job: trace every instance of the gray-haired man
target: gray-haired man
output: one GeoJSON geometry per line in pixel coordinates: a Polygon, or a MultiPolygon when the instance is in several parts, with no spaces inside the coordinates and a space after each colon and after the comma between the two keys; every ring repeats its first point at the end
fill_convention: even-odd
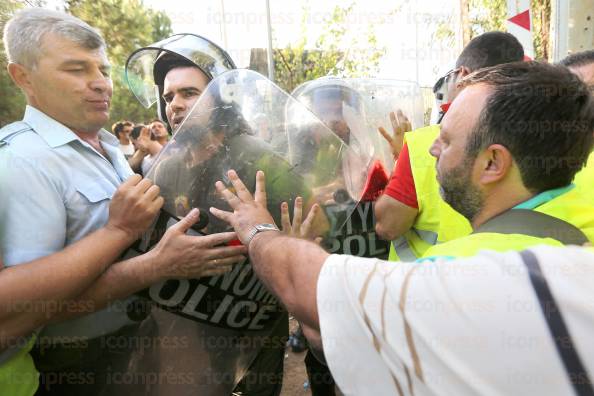
{"type": "MultiPolygon", "coordinates": [[[[59,251],[104,225],[107,220],[110,200],[115,190],[132,172],[118,147],[118,140],[101,128],[108,121],[112,87],[104,41],[94,29],[77,18],[58,12],[40,9],[26,9],[16,14],[5,27],[4,41],[9,60],[8,70],[13,80],[24,92],[28,103],[23,121],[14,123],[0,130],[0,165],[9,171],[1,172],[0,249],[6,266],[17,265],[59,251]]],[[[185,235],[185,231],[198,217],[194,210],[185,221],[187,227],[168,232],[154,250],[142,256],[114,264],[58,315],[56,319],[78,318],[46,327],[39,337],[46,341],[36,356],[36,364],[40,371],[50,374],[43,377],[39,393],[88,395],[101,393],[105,385],[122,382],[121,370],[127,367],[126,355],[133,347],[141,319],[130,306],[136,300],[129,295],[154,283],[171,278],[192,278],[220,273],[242,258],[243,247],[213,248],[235,237],[233,232],[196,238],[185,235]]],[[[96,243],[92,248],[100,251],[105,246],[96,243]]],[[[143,322],[143,328],[150,324],[150,318],[143,322]]]]}

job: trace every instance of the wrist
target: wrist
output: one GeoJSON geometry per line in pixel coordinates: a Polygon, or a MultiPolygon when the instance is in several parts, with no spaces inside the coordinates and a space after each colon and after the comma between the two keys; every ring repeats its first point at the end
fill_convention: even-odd
{"type": "Polygon", "coordinates": [[[259,246],[266,242],[279,236],[283,235],[279,229],[275,231],[271,231],[259,232],[254,235],[248,244],[248,248],[250,252],[255,251],[259,248],[259,246]]]}
{"type": "Polygon", "coordinates": [[[162,263],[162,258],[160,254],[160,250],[157,246],[141,256],[142,257],[143,265],[139,266],[140,272],[139,276],[143,277],[146,283],[150,285],[172,278],[168,276],[164,270],[165,266],[162,263]]]}
{"type": "Polygon", "coordinates": [[[118,241],[120,241],[124,244],[129,245],[133,243],[140,235],[135,235],[135,233],[122,227],[121,227],[109,222],[102,228],[108,233],[106,234],[118,241]]]}

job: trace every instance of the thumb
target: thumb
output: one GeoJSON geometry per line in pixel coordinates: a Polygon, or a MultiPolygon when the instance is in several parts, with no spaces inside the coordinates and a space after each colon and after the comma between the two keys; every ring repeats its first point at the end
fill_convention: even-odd
{"type": "Polygon", "coordinates": [[[198,208],[194,208],[183,218],[177,223],[170,228],[174,229],[178,232],[185,234],[189,228],[193,225],[199,220],[199,216],[200,212],[198,208]]]}

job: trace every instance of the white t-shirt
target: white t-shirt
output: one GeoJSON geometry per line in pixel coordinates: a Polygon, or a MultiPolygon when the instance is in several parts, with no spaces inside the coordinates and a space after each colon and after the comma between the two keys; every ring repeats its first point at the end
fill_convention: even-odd
{"type": "MultiPolygon", "coordinates": [[[[317,284],[317,297],[321,333],[326,360],[338,385],[345,395],[571,395],[573,391],[523,262],[518,252],[499,253],[483,252],[476,257],[465,259],[419,263],[399,263],[341,255],[332,255],[325,262],[317,284]]],[[[572,340],[590,379],[594,377],[594,252],[578,247],[562,248],[542,246],[533,249],[566,324],[572,340]]]]}
{"type": "Polygon", "coordinates": [[[119,148],[126,157],[130,157],[131,156],[135,153],[135,149],[133,144],[131,143],[124,145],[120,143],[119,146],[119,148]]]}
{"type": "Polygon", "coordinates": [[[141,171],[143,176],[146,177],[146,176],[152,165],[156,157],[149,154],[143,158],[141,165],[141,171]]]}

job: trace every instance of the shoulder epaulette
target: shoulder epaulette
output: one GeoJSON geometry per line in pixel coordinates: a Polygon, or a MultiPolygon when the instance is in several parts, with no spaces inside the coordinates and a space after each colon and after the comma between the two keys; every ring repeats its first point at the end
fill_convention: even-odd
{"type": "Polygon", "coordinates": [[[6,126],[0,130],[0,147],[2,147],[9,144],[12,139],[19,134],[32,129],[28,124],[22,121],[18,121],[13,123],[6,126]]]}

